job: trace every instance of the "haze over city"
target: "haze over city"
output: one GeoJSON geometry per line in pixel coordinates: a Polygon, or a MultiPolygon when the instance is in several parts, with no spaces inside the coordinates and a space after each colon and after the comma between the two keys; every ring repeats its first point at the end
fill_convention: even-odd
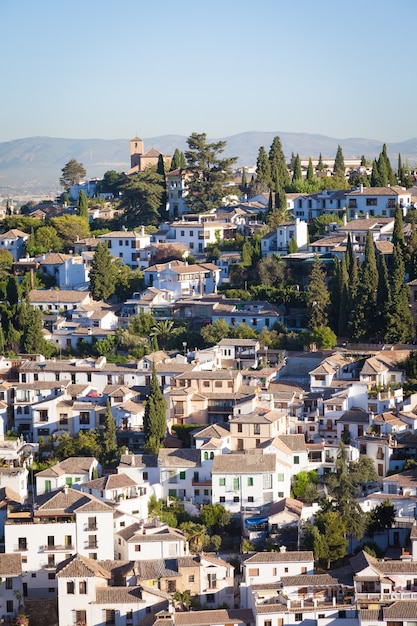
{"type": "Polygon", "coordinates": [[[415,136],[414,117],[417,87],[412,78],[413,39],[406,27],[417,18],[417,3],[412,0],[337,3],[325,0],[318,4],[307,0],[292,3],[282,0],[193,2],[185,0],[149,3],[125,0],[116,4],[107,0],[64,3],[51,0],[1,1],[0,18],[3,26],[0,44],[3,66],[0,141],[36,136],[109,139],[158,136],[168,134],[190,135],[194,131],[207,133],[209,137],[222,137],[251,130],[314,133],[340,138],[363,137],[387,142],[402,141],[415,136]]]}

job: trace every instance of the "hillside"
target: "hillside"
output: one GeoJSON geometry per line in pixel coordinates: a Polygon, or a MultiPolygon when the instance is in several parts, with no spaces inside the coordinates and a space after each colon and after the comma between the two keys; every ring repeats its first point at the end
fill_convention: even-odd
{"type": "MultiPolygon", "coordinates": [[[[72,158],[83,163],[89,178],[102,177],[107,170],[125,171],[130,163],[128,139],[109,140],[95,139],[74,139],[39,137],[31,137],[0,143],[0,195],[13,197],[25,193],[40,193],[51,194],[59,191],[59,179],[62,167],[72,158]]],[[[227,142],[225,156],[238,156],[240,165],[255,165],[259,147],[264,146],[268,151],[275,135],[280,136],[284,152],[289,160],[292,152],[299,153],[301,158],[316,157],[321,153],[324,160],[335,156],[338,145],[341,145],[345,157],[358,157],[363,154],[368,158],[374,158],[381,151],[383,140],[379,141],[362,138],[339,139],[305,133],[263,132],[250,131],[224,138],[227,142]]],[[[166,154],[172,155],[176,148],[186,150],[186,137],[177,135],[165,135],[144,139],[146,151],[153,147],[166,154]]],[[[387,144],[387,151],[395,168],[399,152],[404,162],[407,158],[413,166],[417,161],[417,137],[403,142],[387,144]]],[[[209,138],[210,141],[219,138],[209,138]]]]}

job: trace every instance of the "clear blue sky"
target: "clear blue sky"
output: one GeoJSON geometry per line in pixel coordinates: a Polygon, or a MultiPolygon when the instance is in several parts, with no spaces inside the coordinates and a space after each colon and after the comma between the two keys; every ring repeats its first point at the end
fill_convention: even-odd
{"type": "Polygon", "coordinates": [[[0,120],[0,141],[35,136],[112,139],[176,134],[188,136],[193,132],[206,132],[211,139],[249,131],[303,132],[339,138],[364,137],[385,142],[402,141],[416,136],[417,83],[414,76],[417,0],[319,0],[117,0],[0,0],[0,54],[2,58],[0,120]]]}

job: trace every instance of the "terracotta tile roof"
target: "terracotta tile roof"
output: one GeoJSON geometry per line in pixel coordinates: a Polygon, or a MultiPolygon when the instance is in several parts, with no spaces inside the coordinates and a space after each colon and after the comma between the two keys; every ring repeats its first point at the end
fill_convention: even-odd
{"type": "Polygon", "coordinates": [[[306,451],[306,446],[305,439],[304,435],[300,434],[293,434],[291,435],[281,435],[278,437],[290,450],[294,452],[299,451],[306,451]]]}
{"type": "Polygon", "coordinates": [[[97,587],[95,593],[95,600],[94,604],[105,605],[110,605],[113,607],[117,604],[135,604],[146,603],[142,598],[142,588],[138,586],[116,587],[108,586],[110,587],[97,587]]]}
{"type": "MultiPolygon", "coordinates": [[[[157,559],[153,560],[135,561],[135,573],[138,581],[154,580],[159,578],[174,577],[180,577],[181,575],[178,570],[179,565],[177,559],[157,559]]],[[[194,566],[199,566],[198,562],[194,562],[194,566]]]]}
{"type": "Polygon", "coordinates": [[[29,293],[29,298],[31,303],[43,303],[45,302],[57,304],[66,303],[75,303],[90,299],[89,293],[75,290],[61,290],[52,289],[48,290],[31,290],[29,293]]]}
{"type": "Polygon", "coordinates": [[[339,581],[328,574],[317,574],[309,575],[303,574],[305,575],[283,576],[281,578],[281,583],[285,586],[303,586],[307,587],[322,586],[334,586],[339,585],[339,581]]]}
{"type": "Polygon", "coordinates": [[[86,488],[98,490],[108,490],[121,488],[126,487],[132,487],[137,485],[136,481],[133,480],[129,475],[124,473],[118,474],[112,474],[84,483],[83,484],[83,488],[86,488]]]}
{"type": "Polygon", "coordinates": [[[230,624],[242,624],[246,625],[255,623],[252,611],[249,609],[213,609],[215,610],[197,611],[178,613],[175,614],[175,626],[206,626],[230,624]]]}
{"type": "Polygon", "coordinates": [[[276,454],[263,454],[256,450],[243,453],[236,452],[228,454],[215,456],[213,460],[212,473],[232,474],[265,473],[273,473],[276,468],[276,454]]]}
{"type": "Polygon", "coordinates": [[[78,511],[113,511],[112,507],[105,504],[93,496],[70,488],[65,487],[61,490],[41,495],[37,497],[38,508],[35,511],[35,516],[41,516],[47,513],[51,513],[56,511],[63,512],[70,514],[74,514],[78,511]]]}
{"type": "Polygon", "coordinates": [[[417,601],[408,600],[402,600],[400,601],[394,602],[391,606],[383,608],[383,617],[384,621],[399,620],[413,620],[417,619],[417,601]]]}
{"type": "Polygon", "coordinates": [[[21,554],[4,553],[0,553],[0,576],[3,577],[18,576],[22,574],[21,554]]]}
{"type": "Polygon", "coordinates": [[[198,467],[201,463],[201,455],[199,450],[193,449],[168,449],[160,448],[158,455],[159,465],[163,467],[181,468],[184,467],[198,467]]]}
{"type": "Polygon", "coordinates": [[[292,514],[296,517],[300,518],[303,507],[303,502],[288,497],[272,504],[268,511],[268,518],[279,514],[285,511],[292,514]]]}
{"type": "Polygon", "coordinates": [[[121,456],[119,466],[120,469],[127,468],[141,468],[157,467],[158,465],[157,460],[158,458],[156,454],[125,454],[121,456]]]}
{"type": "Polygon", "coordinates": [[[111,574],[97,561],[78,554],[76,554],[63,561],[57,566],[56,573],[57,577],[98,577],[106,579],[111,579],[111,574]]]}
{"type": "Polygon", "coordinates": [[[245,563],[271,563],[278,562],[276,563],[295,562],[314,562],[314,556],[312,551],[295,551],[293,552],[281,552],[277,553],[263,552],[259,552],[249,557],[245,560],[245,563]]]}
{"type": "Polygon", "coordinates": [[[117,535],[121,537],[126,541],[131,543],[154,542],[179,540],[184,539],[184,534],[179,530],[168,527],[163,527],[159,530],[145,534],[146,530],[140,523],[134,523],[128,527],[120,530],[117,535]]]}
{"type": "Polygon", "coordinates": [[[201,429],[193,431],[193,436],[195,439],[206,438],[214,439],[219,438],[230,436],[230,431],[228,423],[224,423],[220,424],[214,424],[201,429]]]}

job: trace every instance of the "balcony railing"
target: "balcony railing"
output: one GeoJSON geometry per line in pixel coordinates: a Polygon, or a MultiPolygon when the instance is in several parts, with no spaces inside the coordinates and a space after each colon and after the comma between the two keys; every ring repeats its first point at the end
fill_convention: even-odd
{"type": "Polygon", "coordinates": [[[59,552],[63,551],[74,550],[74,546],[71,542],[71,544],[63,545],[44,545],[43,547],[44,551],[51,552],[59,552]]]}

